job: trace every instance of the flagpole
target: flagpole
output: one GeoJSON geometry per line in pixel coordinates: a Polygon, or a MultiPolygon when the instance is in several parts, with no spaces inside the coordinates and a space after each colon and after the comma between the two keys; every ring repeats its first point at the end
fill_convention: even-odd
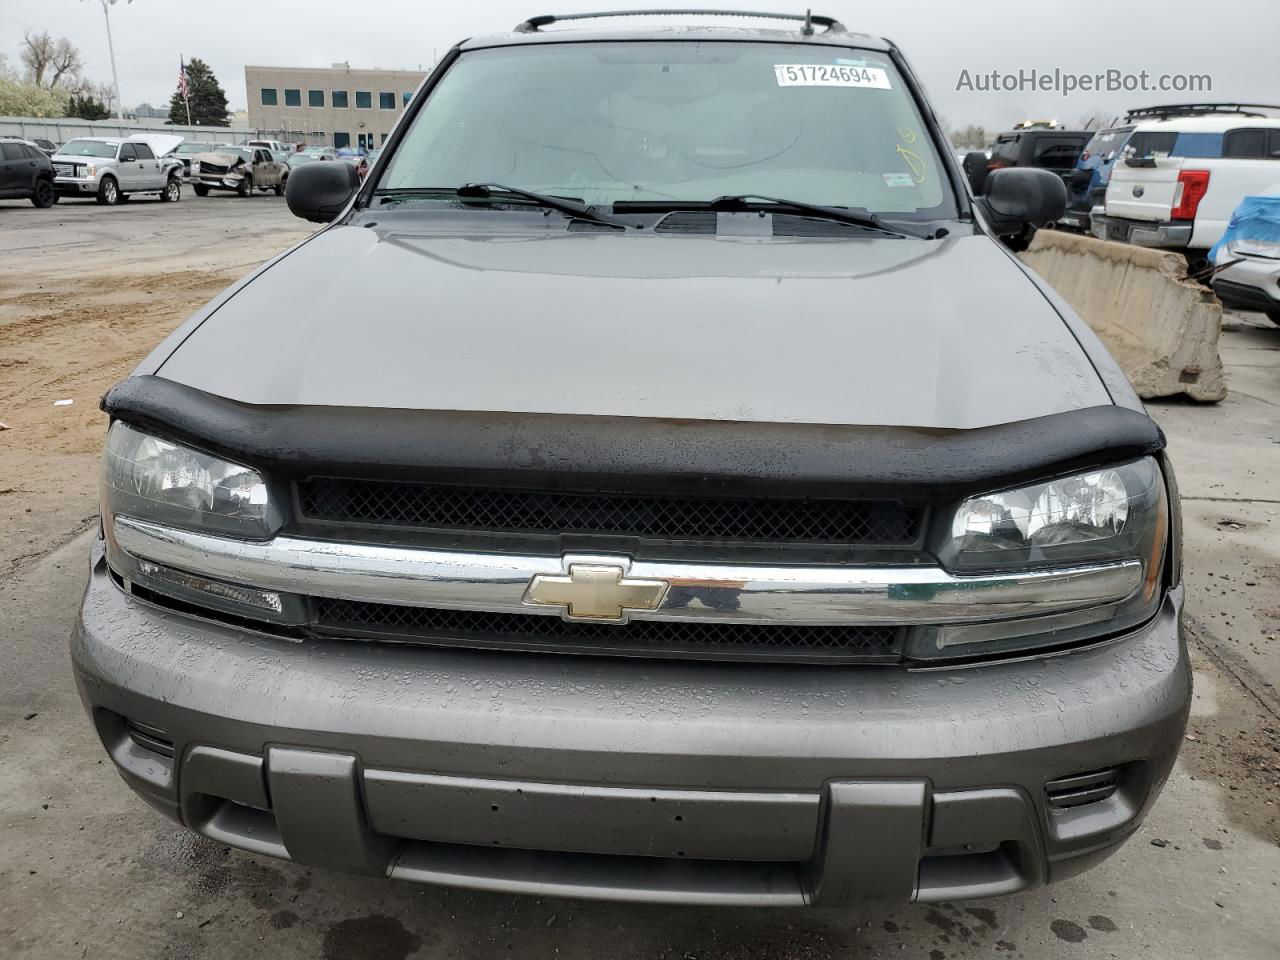
{"type": "Polygon", "coordinates": [[[193,126],[192,122],[189,99],[189,84],[186,77],[185,66],[185,61],[180,53],[180,70],[183,81],[183,96],[187,114],[188,126],[193,126]]]}

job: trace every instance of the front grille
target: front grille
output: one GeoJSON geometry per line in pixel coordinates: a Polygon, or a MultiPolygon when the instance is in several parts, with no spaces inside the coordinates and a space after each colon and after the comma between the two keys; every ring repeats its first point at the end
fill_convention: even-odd
{"type": "Polygon", "coordinates": [[[1119,780],[1119,771],[1113,767],[1103,770],[1071,775],[1048,782],[1045,787],[1046,798],[1050,807],[1054,809],[1065,810],[1108,799],[1116,792],[1119,780]]]}
{"type": "Polygon", "coordinates": [[[699,497],[531,491],[421,483],[314,477],[297,485],[301,510],[308,519],[461,531],[542,534],[584,533],[673,540],[801,543],[904,545],[913,543],[920,533],[923,511],[894,501],[699,497]]]}
{"type": "Polygon", "coordinates": [[[792,662],[879,662],[898,659],[900,629],[882,626],[820,626],[728,623],[711,620],[665,621],[636,620],[626,624],[600,624],[566,621],[556,616],[438,609],[332,599],[314,599],[314,629],[324,634],[450,645],[615,655],[773,660],[792,662]]]}

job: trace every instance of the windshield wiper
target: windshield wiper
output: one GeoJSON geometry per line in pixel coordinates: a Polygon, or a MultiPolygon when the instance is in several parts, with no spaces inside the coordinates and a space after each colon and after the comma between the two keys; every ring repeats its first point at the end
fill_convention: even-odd
{"type": "Polygon", "coordinates": [[[852,210],[757,194],[721,195],[709,201],[620,201],[614,205],[615,212],[638,212],[642,210],[680,209],[684,210],[701,209],[716,211],[749,211],[760,202],[808,216],[854,225],[892,235],[922,239],[934,239],[935,235],[896,225],[885,224],[876,214],[860,213],[852,210]]]}
{"type": "Polygon", "coordinates": [[[374,191],[374,197],[389,198],[450,194],[466,199],[494,199],[505,200],[518,199],[537,206],[558,211],[570,217],[625,229],[626,224],[597,212],[580,200],[549,195],[496,183],[468,183],[459,187],[383,189],[374,191]]]}

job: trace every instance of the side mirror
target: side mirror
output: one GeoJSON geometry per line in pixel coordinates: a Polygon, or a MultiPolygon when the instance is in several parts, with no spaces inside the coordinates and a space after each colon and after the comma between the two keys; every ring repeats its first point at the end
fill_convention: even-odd
{"type": "Polygon", "coordinates": [[[985,152],[979,151],[967,152],[962,162],[962,167],[974,196],[978,196],[982,194],[988,172],[988,158],[985,152]]]}
{"type": "Polygon", "coordinates": [[[341,213],[360,186],[361,180],[358,172],[352,165],[345,163],[307,164],[299,166],[289,175],[286,186],[286,201],[291,212],[298,217],[314,222],[324,223],[331,222],[341,213]]]}
{"type": "Polygon", "coordinates": [[[1028,226],[1037,227],[1057,220],[1065,214],[1067,199],[1066,186],[1060,177],[1045,169],[1025,167],[999,169],[991,172],[986,181],[985,194],[976,200],[994,233],[1002,237],[1022,234],[1028,226]]]}

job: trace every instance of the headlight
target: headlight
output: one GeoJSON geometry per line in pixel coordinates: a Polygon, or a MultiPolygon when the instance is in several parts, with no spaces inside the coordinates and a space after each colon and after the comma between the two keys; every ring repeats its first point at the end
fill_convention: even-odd
{"type": "Polygon", "coordinates": [[[1058,566],[1130,558],[1148,560],[1152,541],[1164,527],[1164,490],[1159,468],[1151,457],[1119,466],[1086,472],[1042,483],[970,498],[958,506],[938,555],[947,568],[960,572],[1052,565],[1058,566]]]}
{"type": "Polygon", "coordinates": [[[1133,627],[1152,616],[1161,598],[1158,590],[1168,529],[1166,491],[1159,465],[1150,457],[1128,463],[1080,473],[1032,485],[975,496],[962,502],[939,530],[936,551],[943,566],[961,576],[1031,569],[1066,568],[1130,561],[1141,563],[1141,583],[1131,596],[1119,602],[1081,610],[986,623],[916,628],[909,644],[912,657],[922,658],[964,656],[1061,644],[1133,627]]]}
{"type": "Polygon", "coordinates": [[[96,167],[93,165],[86,165],[83,169],[85,178],[90,178],[94,177],[96,173],[96,167]]]}
{"type": "Polygon", "coordinates": [[[192,161],[190,164],[190,173],[200,173],[200,163],[197,161],[192,161]]]}
{"type": "Polygon", "coordinates": [[[140,431],[118,421],[111,426],[106,443],[104,469],[104,507],[112,516],[119,515],[157,523],[248,539],[267,539],[280,525],[279,514],[273,509],[265,481],[258,471],[140,431]]]}

